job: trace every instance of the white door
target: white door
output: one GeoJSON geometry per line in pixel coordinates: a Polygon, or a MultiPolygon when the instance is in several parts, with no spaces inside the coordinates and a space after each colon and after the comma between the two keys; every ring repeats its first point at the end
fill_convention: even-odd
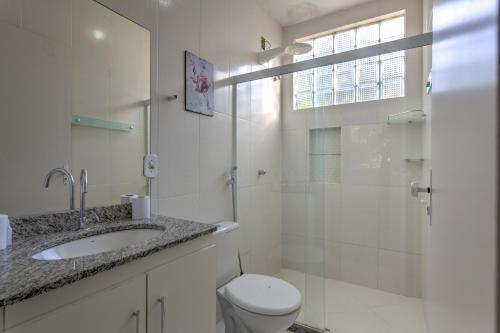
{"type": "Polygon", "coordinates": [[[147,273],[148,285],[148,331],[156,333],[215,333],[216,315],[215,249],[215,245],[181,258],[150,271],[147,273]],[[162,332],[162,321],[164,326],[162,332]]]}
{"type": "Polygon", "coordinates": [[[6,331],[6,333],[87,333],[146,333],[146,277],[142,275],[117,286],[98,293],[49,313],[39,318],[6,331]]]}
{"type": "Polygon", "coordinates": [[[430,232],[429,264],[428,315],[430,333],[495,333],[497,199],[497,144],[498,32],[498,0],[435,0],[433,13],[434,38],[433,49],[432,136],[433,193],[432,224],[430,232]]]}

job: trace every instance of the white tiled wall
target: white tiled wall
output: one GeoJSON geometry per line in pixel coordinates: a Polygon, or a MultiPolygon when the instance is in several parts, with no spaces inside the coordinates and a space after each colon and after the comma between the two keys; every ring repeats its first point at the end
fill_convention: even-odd
{"type": "MultiPolygon", "coordinates": [[[[265,36],[275,47],[281,44],[281,27],[274,21],[253,1],[237,0],[100,0],[101,3],[145,27],[151,31],[151,64],[152,138],[153,151],[160,155],[160,176],[153,183],[153,212],[171,216],[210,222],[233,219],[230,188],[226,184],[227,172],[232,164],[232,116],[230,88],[220,81],[231,75],[250,71],[256,65],[261,36],[265,36]],[[195,53],[215,64],[216,88],[216,105],[215,116],[211,118],[184,111],[183,90],[185,49],[195,53]],[[180,97],[177,101],[167,102],[166,97],[175,94],[180,97]]],[[[281,198],[279,182],[281,170],[279,118],[280,102],[279,81],[267,80],[238,87],[238,136],[244,139],[239,157],[241,184],[240,193],[243,261],[248,270],[273,273],[279,270],[281,262],[281,198]],[[257,177],[256,168],[269,171],[265,177],[257,177]]],[[[78,86],[72,98],[79,113],[91,115],[112,97],[116,97],[117,104],[109,105],[112,110],[127,102],[127,98],[140,87],[149,89],[149,82],[137,81],[138,87],[119,86],[115,91],[107,85],[85,84],[109,71],[100,64],[110,61],[116,67],[116,72],[133,75],[135,67],[122,63],[120,56],[126,43],[112,46],[105,43],[98,45],[86,45],[87,39],[77,33],[72,37],[63,26],[71,15],[70,2],[61,0],[20,1],[0,0],[0,20],[10,26],[25,26],[43,36],[48,36],[63,44],[73,42],[85,50],[92,49],[92,63],[84,61],[90,57],[82,57],[74,77],[78,86]]],[[[124,141],[102,132],[88,136],[77,129],[74,133],[75,138],[81,137],[74,146],[75,156],[78,165],[86,164],[90,171],[92,202],[101,203],[121,192],[132,190],[122,183],[129,180],[128,170],[135,167],[135,162],[128,160],[126,154],[122,156],[107,152],[102,143],[107,142],[115,149],[128,151],[142,146],[142,140],[124,141]],[[100,184],[115,179],[119,184],[106,189],[100,184]],[[89,152],[88,146],[102,148],[89,152]],[[96,163],[87,164],[89,158],[96,159],[96,163]],[[113,173],[105,166],[113,166],[113,173]]],[[[70,140],[61,140],[59,136],[47,140],[54,150],[40,157],[39,173],[33,173],[33,182],[40,184],[46,171],[55,166],[64,165],[71,151],[70,140]]],[[[54,111],[53,115],[17,127],[34,132],[46,122],[65,125],[70,119],[60,120],[60,114],[68,110],[70,101],[53,99],[39,104],[40,109],[54,111]]],[[[40,202],[40,209],[47,210],[65,209],[67,202],[66,187],[53,187],[50,191],[57,191],[58,203],[42,199],[50,197],[40,189],[40,195],[15,201],[22,203],[26,201],[40,202]]],[[[78,17],[89,16],[93,25],[109,27],[116,23],[93,12],[91,7],[80,8],[84,2],[75,0],[78,11],[73,19],[78,26],[78,17]]],[[[23,99],[20,94],[27,86],[12,87],[12,100],[2,101],[8,109],[14,109],[23,99]]],[[[31,83],[34,77],[47,78],[47,73],[30,72],[31,83]]],[[[68,76],[58,79],[63,82],[72,76],[70,70],[66,73],[52,72],[68,76]]],[[[32,84],[32,91],[49,92],[39,89],[44,84],[32,84]]],[[[49,49],[61,59],[66,55],[54,48],[49,49]]],[[[8,132],[1,132],[3,143],[9,138],[8,132]]],[[[60,92],[65,83],[51,86],[60,92]]],[[[33,56],[42,61],[46,59],[33,52],[33,56]]],[[[118,76],[114,82],[121,82],[124,78],[118,76]]]]}
{"type": "Polygon", "coordinates": [[[89,171],[89,182],[88,205],[92,206],[119,203],[119,196],[124,193],[146,194],[146,180],[142,175],[142,158],[145,153],[145,112],[144,105],[150,98],[150,35],[147,30],[94,2],[87,0],[73,0],[70,7],[72,24],[71,41],[73,52],[73,75],[72,114],[133,124],[135,129],[128,133],[72,126],[72,171],[77,177],[82,167],[89,171]],[[97,28],[105,34],[103,40],[98,40],[92,35],[97,28]]]}
{"type": "MultiPolygon", "coordinates": [[[[312,240],[325,240],[326,261],[324,269],[327,276],[411,296],[420,296],[420,278],[414,278],[415,271],[420,276],[421,237],[420,202],[409,195],[409,183],[421,178],[421,164],[405,161],[406,156],[418,156],[422,155],[421,142],[421,124],[401,125],[371,124],[373,125],[342,126],[341,182],[308,182],[288,178],[283,188],[283,238],[285,249],[283,261],[285,267],[304,270],[307,262],[300,263],[300,257],[294,258],[287,257],[298,251],[310,252],[306,245],[312,240]],[[382,266],[382,260],[396,256],[397,260],[385,260],[382,266]],[[293,245],[292,238],[298,243],[293,245]],[[304,239],[297,242],[297,237],[304,239]]],[[[287,168],[294,169],[293,161],[283,165],[283,177],[294,177],[293,172],[287,172],[287,168]]],[[[323,267],[318,266],[309,273],[322,274],[323,267]]],[[[308,163],[297,159],[298,164],[308,163]]]]}
{"type": "MultiPolygon", "coordinates": [[[[46,190],[42,186],[45,175],[51,169],[66,164],[71,154],[71,137],[68,111],[71,107],[71,90],[68,84],[71,80],[71,53],[66,46],[50,42],[44,38],[9,23],[0,22],[0,44],[9,46],[2,48],[0,64],[1,68],[0,85],[2,93],[2,112],[0,112],[0,154],[1,164],[0,181],[1,185],[0,196],[0,212],[12,215],[37,213],[49,210],[55,211],[68,208],[68,187],[54,186],[46,190]]],[[[20,22],[20,12],[12,10],[11,21],[20,22]]],[[[10,12],[1,8],[2,20],[10,12]]],[[[14,8],[17,1],[11,1],[14,8]]],[[[9,5],[2,2],[3,7],[9,5]]]]}
{"type": "MultiPolygon", "coordinates": [[[[283,141],[283,267],[295,269],[410,296],[421,296],[421,206],[409,193],[409,182],[421,179],[422,163],[407,162],[405,158],[422,156],[422,124],[402,125],[386,125],[387,115],[413,109],[422,109],[421,51],[407,51],[407,89],[405,98],[342,105],[298,111],[292,110],[292,76],[285,76],[283,80],[283,113],[282,117],[283,141]],[[309,141],[311,129],[341,128],[340,153],[340,184],[327,179],[322,182],[309,183],[312,170],[308,155],[312,145],[309,141]]],[[[421,32],[421,3],[417,1],[400,1],[380,0],[312,21],[285,28],[284,35],[285,42],[354,22],[405,9],[407,17],[407,35],[415,35],[421,32]]]]}
{"type": "MultiPolygon", "coordinates": [[[[226,185],[228,171],[233,163],[231,88],[222,82],[226,77],[256,69],[261,36],[265,36],[275,47],[281,45],[282,29],[256,2],[243,0],[100,0],[99,2],[150,30],[150,45],[132,45],[151,51],[151,73],[152,147],[160,156],[160,175],[153,183],[153,213],[208,222],[233,220],[230,187],[226,185]],[[184,50],[194,52],[215,65],[215,117],[201,116],[184,110],[184,50]],[[178,100],[168,102],[165,97],[178,94],[178,100]]],[[[59,49],[51,45],[40,51],[52,51],[59,63],[35,52],[29,52],[40,62],[49,62],[53,66],[67,65],[67,72],[52,71],[54,93],[59,92],[73,79],[75,88],[68,100],[43,100],[42,95],[51,91],[40,89],[48,73],[30,72],[31,86],[12,86],[12,99],[3,102],[8,109],[18,109],[22,90],[40,91],[39,109],[54,112],[26,124],[22,122],[12,127],[37,133],[37,127],[46,123],[67,126],[70,117],[63,118],[73,101],[75,113],[137,123],[137,130],[144,121],[121,109],[135,94],[150,91],[149,80],[133,79],[137,86],[121,84],[137,73],[139,60],[133,66],[123,62],[122,54],[136,56],[133,50],[127,49],[131,44],[116,38],[119,33],[132,38],[130,29],[106,14],[96,11],[97,3],[81,0],[26,0],[20,1],[0,0],[0,15],[2,38],[12,36],[11,31],[3,30],[3,24],[13,31],[23,23],[27,31],[36,33],[43,38],[48,37],[62,45],[59,49]],[[67,43],[79,51],[73,76],[64,47],[67,43]],[[88,33],[96,27],[111,33],[101,44],[88,38],[88,33]],[[102,114],[103,105],[112,111],[108,114],[102,114]],[[119,110],[124,119],[116,119],[119,110]]],[[[242,225],[242,254],[247,271],[276,273],[281,263],[281,189],[280,82],[270,79],[238,86],[238,128],[240,192],[239,219],[242,225]],[[267,175],[257,177],[257,169],[266,169],[267,175]]],[[[55,149],[41,156],[32,183],[40,184],[46,172],[52,167],[64,165],[73,151],[76,168],[88,167],[90,176],[89,203],[104,204],[119,193],[132,191],[140,177],[129,171],[137,170],[139,159],[131,159],[131,151],[144,148],[144,139],[136,137],[125,139],[118,134],[75,127],[73,148],[67,132],[67,141],[45,135],[46,141],[55,149]],[[114,186],[102,186],[112,181],[114,186]]],[[[39,203],[41,210],[59,210],[67,207],[67,188],[55,187],[49,190],[57,193],[58,202],[42,199],[51,197],[41,190],[28,200],[39,203]]],[[[5,143],[10,134],[0,130],[5,143]]],[[[15,198],[22,209],[25,199],[15,198]]]]}
{"type": "MultiPolygon", "coordinates": [[[[238,202],[238,219],[242,226],[242,258],[246,270],[273,274],[282,265],[296,269],[323,270],[329,276],[409,295],[420,295],[420,279],[415,277],[419,271],[421,248],[418,227],[419,219],[414,218],[415,202],[408,197],[408,181],[419,176],[419,167],[404,162],[404,157],[422,154],[420,126],[388,126],[383,123],[388,114],[421,107],[421,60],[419,51],[408,51],[407,98],[354,104],[296,112],[291,110],[291,79],[286,75],[281,82],[270,79],[238,86],[237,134],[239,175],[238,202]],[[342,127],[342,169],[341,184],[325,183],[318,186],[309,183],[308,139],[310,128],[342,127]],[[269,173],[261,178],[257,176],[257,169],[264,169],[269,173]],[[283,112],[280,116],[280,84],[282,91],[283,112]]],[[[274,46],[281,45],[282,29],[253,2],[241,0],[152,0],[139,3],[135,1],[101,0],[104,4],[149,28],[151,32],[151,67],[153,127],[152,144],[161,159],[160,177],[153,183],[154,213],[211,222],[232,219],[231,193],[226,184],[227,172],[232,163],[232,122],[230,89],[221,83],[217,85],[215,117],[210,118],[183,111],[183,51],[189,50],[214,63],[216,79],[220,79],[255,69],[260,36],[264,35],[274,46]],[[180,97],[177,101],[167,102],[166,97],[175,94],[180,97]]],[[[421,31],[421,10],[419,2],[411,0],[401,1],[380,0],[342,13],[285,29],[283,41],[287,42],[296,38],[397,10],[407,8],[408,36],[421,31]]],[[[0,20],[12,25],[21,25],[19,1],[1,0],[0,20]]],[[[34,17],[31,27],[66,44],[69,36],[34,17]]],[[[104,198],[109,194],[94,184],[96,194],[104,198]]],[[[59,1],[47,0],[51,4],[39,10],[49,9],[59,1]]],[[[50,23],[64,24],[64,20],[55,17],[50,23]]],[[[87,101],[84,97],[75,96],[75,100],[87,101]]],[[[92,110],[92,105],[86,105],[85,110],[92,110]]],[[[121,180],[124,175],[117,173],[116,177],[121,180]]]]}
{"type": "Polygon", "coordinates": [[[3,106],[7,111],[2,113],[2,124],[9,124],[0,131],[6,137],[1,142],[10,142],[8,150],[3,155],[6,160],[4,164],[0,211],[14,215],[30,214],[68,209],[68,188],[56,180],[49,190],[42,189],[42,182],[49,169],[64,166],[70,168],[77,180],[81,168],[88,168],[90,189],[87,202],[89,206],[119,203],[119,195],[126,192],[146,193],[146,182],[142,174],[142,158],[145,150],[144,101],[149,99],[150,91],[150,43],[149,32],[91,0],[27,0],[11,1],[0,1],[0,18],[2,41],[8,51],[2,53],[1,66],[7,70],[2,76],[6,81],[1,82],[4,94],[3,106]],[[71,126],[72,114],[133,124],[135,129],[129,133],[71,126]],[[103,40],[96,40],[92,34],[98,28],[105,34],[103,40]]]}
{"type": "MultiPolygon", "coordinates": [[[[215,115],[211,118],[184,111],[183,89],[184,75],[184,50],[194,52],[214,64],[216,80],[222,80],[230,75],[240,74],[256,69],[256,56],[260,46],[260,35],[264,36],[277,46],[281,44],[281,29],[255,2],[240,0],[174,0],[169,2],[160,1],[158,23],[159,87],[158,98],[159,104],[156,141],[161,161],[160,175],[155,184],[156,196],[155,211],[164,215],[192,219],[209,223],[226,220],[233,220],[231,190],[227,183],[228,172],[233,163],[231,89],[220,81],[216,85],[215,115]],[[175,94],[181,97],[176,101],[167,102],[165,97],[175,94]]],[[[272,274],[279,270],[281,265],[281,196],[279,183],[281,168],[279,113],[280,109],[280,82],[270,79],[238,86],[237,138],[239,187],[238,192],[238,220],[241,225],[241,252],[244,270],[272,274]],[[267,170],[266,176],[257,177],[257,169],[267,170]]]]}
{"type": "Polygon", "coordinates": [[[242,227],[242,256],[247,259],[244,264],[246,271],[267,274],[276,274],[281,268],[281,255],[282,251],[281,230],[281,134],[279,123],[280,117],[280,82],[272,79],[268,79],[241,85],[238,90],[237,139],[238,150],[237,159],[239,180],[238,187],[238,219],[242,227]],[[259,176],[257,170],[265,170],[267,174],[259,176]]]}

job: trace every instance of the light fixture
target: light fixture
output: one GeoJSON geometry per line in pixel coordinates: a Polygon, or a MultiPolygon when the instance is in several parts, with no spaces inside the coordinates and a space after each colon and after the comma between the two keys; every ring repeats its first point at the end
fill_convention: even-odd
{"type": "Polygon", "coordinates": [[[173,0],[159,0],[159,2],[160,6],[164,7],[168,7],[172,5],[173,4],[173,0]]]}
{"type": "Polygon", "coordinates": [[[93,33],[93,37],[97,40],[102,40],[106,37],[103,31],[99,30],[94,30],[93,33]]]}
{"type": "Polygon", "coordinates": [[[309,52],[312,50],[312,46],[307,43],[297,43],[297,42],[287,46],[275,48],[263,51],[258,54],[258,64],[262,65],[275,58],[281,56],[285,54],[292,55],[301,55],[309,52]]]}

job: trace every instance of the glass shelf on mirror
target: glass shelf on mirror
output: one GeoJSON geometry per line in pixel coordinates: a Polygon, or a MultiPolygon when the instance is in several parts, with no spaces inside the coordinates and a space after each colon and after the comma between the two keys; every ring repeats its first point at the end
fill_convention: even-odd
{"type": "Polygon", "coordinates": [[[77,116],[73,116],[72,120],[72,124],[74,125],[90,127],[105,129],[121,131],[128,132],[132,131],[136,127],[132,124],[128,124],[119,122],[112,121],[93,118],[77,116]]]}

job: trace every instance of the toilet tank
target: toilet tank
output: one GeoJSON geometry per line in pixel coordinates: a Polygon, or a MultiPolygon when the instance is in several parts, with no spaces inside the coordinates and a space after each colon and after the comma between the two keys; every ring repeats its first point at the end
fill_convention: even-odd
{"type": "Polygon", "coordinates": [[[218,229],[214,233],[216,248],[216,258],[217,288],[221,287],[236,277],[240,275],[240,268],[238,254],[239,248],[240,226],[238,223],[232,222],[222,222],[216,224],[218,229]]]}

